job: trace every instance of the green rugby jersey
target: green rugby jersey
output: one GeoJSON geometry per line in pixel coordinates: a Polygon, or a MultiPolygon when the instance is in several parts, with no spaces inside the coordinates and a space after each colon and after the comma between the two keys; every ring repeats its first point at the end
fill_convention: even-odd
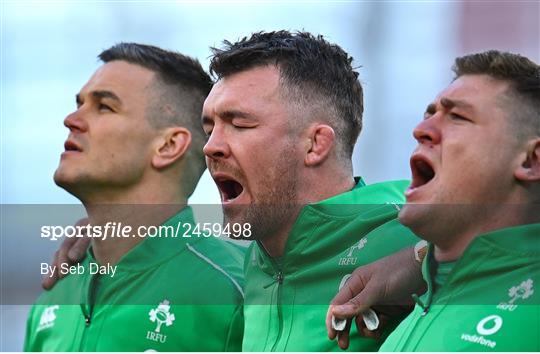
{"type": "MultiPolygon", "coordinates": [[[[336,343],[329,340],[326,332],[325,319],[329,303],[354,270],[359,266],[369,263],[395,252],[404,247],[415,244],[418,240],[408,229],[400,225],[396,219],[398,205],[404,202],[403,190],[409,183],[405,181],[384,183],[365,186],[361,180],[353,190],[320,202],[304,206],[288,237],[284,255],[278,259],[270,258],[259,244],[253,242],[248,251],[245,268],[246,282],[244,314],[245,318],[244,351],[325,351],[340,350],[336,343]]],[[[349,349],[353,351],[376,351],[382,342],[360,337],[354,326],[349,349]]]]}
{"type": "MultiPolygon", "coordinates": [[[[196,238],[193,234],[191,238],[147,238],[123,256],[113,277],[105,275],[75,274],[65,277],[50,291],[41,295],[29,314],[25,344],[25,351],[240,351],[243,329],[242,303],[243,299],[242,266],[245,252],[242,247],[214,238],[196,238]]],[[[191,209],[187,207],[164,224],[194,223],[191,209]]],[[[87,267],[95,261],[90,252],[82,266],[87,267]]]]}
{"type": "Polygon", "coordinates": [[[540,352],[540,289],[536,289],[540,284],[540,224],[531,224],[517,227],[502,229],[479,236],[474,240],[455,264],[443,285],[438,289],[434,289],[434,274],[433,246],[429,251],[423,266],[423,272],[429,291],[420,298],[414,310],[388,338],[381,348],[382,351],[502,351],[506,352],[517,351],[540,352]]]}

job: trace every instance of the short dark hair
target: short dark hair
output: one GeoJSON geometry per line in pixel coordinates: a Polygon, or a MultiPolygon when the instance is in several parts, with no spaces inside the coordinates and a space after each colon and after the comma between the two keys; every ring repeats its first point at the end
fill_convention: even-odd
{"type": "Polygon", "coordinates": [[[494,50],[468,55],[456,58],[453,70],[457,78],[464,75],[484,74],[498,80],[504,81],[509,84],[509,89],[507,93],[512,103],[510,108],[511,116],[511,123],[521,131],[530,133],[532,128],[535,134],[540,134],[540,66],[529,59],[523,56],[516,54],[494,50]]]}
{"type": "Polygon", "coordinates": [[[260,32],[252,34],[250,38],[246,37],[235,43],[224,41],[224,49],[212,48],[213,55],[210,66],[210,72],[218,79],[259,66],[274,65],[280,70],[282,85],[286,91],[286,96],[307,108],[318,107],[335,131],[338,138],[338,151],[350,161],[353,149],[362,127],[363,101],[363,91],[356,72],[352,66],[353,58],[337,45],[327,42],[321,35],[315,36],[307,32],[291,32],[282,30],[273,32],[260,32]]]}
{"type": "Polygon", "coordinates": [[[212,82],[210,77],[204,70],[198,60],[174,51],[165,50],[155,46],[133,43],[128,43],[124,42],[115,45],[101,52],[98,57],[105,63],[116,60],[121,60],[142,66],[156,73],[164,83],[172,85],[180,85],[191,88],[197,89],[207,96],[212,86],[212,82]]]}
{"type": "Polygon", "coordinates": [[[150,92],[152,100],[146,113],[147,118],[152,126],[159,128],[173,126],[183,126],[191,132],[192,141],[186,155],[188,168],[183,171],[182,185],[187,196],[191,195],[199,179],[206,167],[202,151],[206,138],[201,126],[200,118],[204,101],[212,87],[212,81],[210,77],[204,70],[198,60],[177,52],[162,49],[155,46],[123,42],[115,45],[99,54],[98,58],[105,63],[113,61],[123,61],[141,66],[155,73],[157,79],[150,92]]]}

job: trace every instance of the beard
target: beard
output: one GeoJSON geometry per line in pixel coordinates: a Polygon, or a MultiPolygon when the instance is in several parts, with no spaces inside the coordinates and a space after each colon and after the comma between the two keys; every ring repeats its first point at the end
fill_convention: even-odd
{"type": "Polygon", "coordinates": [[[274,235],[289,221],[296,218],[297,214],[301,207],[297,200],[298,180],[295,163],[290,161],[290,157],[284,152],[278,155],[280,157],[261,179],[265,182],[257,184],[259,189],[253,196],[253,200],[250,204],[240,205],[223,210],[224,218],[224,225],[228,225],[232,231],[233,223],[250,224],[251,228],[251,236],[244,239],[253,240],[262,240],[270,238],[274,235]]]}

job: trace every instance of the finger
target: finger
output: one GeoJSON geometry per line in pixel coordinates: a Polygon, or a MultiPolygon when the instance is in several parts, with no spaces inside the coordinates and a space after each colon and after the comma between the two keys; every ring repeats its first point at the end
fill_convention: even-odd
{"type": "Polygon", "coordinates": [[[81,235],[85,237],[81,238],[78,238],[74,244],[69,250],[67,255],[68,259],[74,263],[81,261],[85,256],[86,251],[88,248],[90,242],[90,238],[87,238],[87,230],[86,228],[89,224],[89,219],[86,217],[82,218],[75,223],[75,226],[80,226],[84,227],[80,231],[81,235]]]}
{"type": "Polygon", "coordinates": [[[386,330],[388,325],[392,322],[392,317],[380,314],[382,315],[379,316],[380,322],[379,328],[376,330],[377,335],[376,339],[380,338],[385,330],[386,330]]]}
{"type": "Polygon", "coordinates": [[[374,331],[371,331],[365,327],[360,331],[359,332],[363,337],[375,339],[379,339],[381,336],[381,331],[382,330],[378,329],[374,331]]]}
{"type": "Polygon", "coordinates": [[[327,311],[326,319],[325,324],[326,322],[326,327],[329,339],[332,340],[336,339],[337,331],[333,328],[332,323],[332,305],[330,305],[327,311]]]}
{"type": "MultiPolygon", "coordinates": [[[[76,238],[66,238],[62,243],[60,247],[60,248],[55,255],[55,259],[53,261],[53,265],[58,269],[64,264],[72,264],[67,255],[68,252],[75,243],[76,242],[76,238]]],[[[59,272],[58,277],[62,278],[66,275],[61,272],[59,272]]]]}
{"type": "Polygon", "coordinates": [[[337,318],[344,319],[342,318],[350,319],[360,314],[359,307],[354,303],[349,302],[349,303],[342,305],[334,305],[332,308],[332,314],[337,318]]]}
{"type": "Polygon", "coordinates": [[[337,333],[338,342],[338,346],[342,349],[344,350],[348,348],[349,344],[349,338],[350,330],[352,322],[351,320],[347,320],[347,322],[346,326],[344,330],[337,333]]]}
{"type": "Polygon", "coordinates": [[[85,258],[87,249],[88,249],[90,242],[90,238],[83,237],[85,238],[78,238],[71,248],[69,250],[67,254],[68,262],[73,263],[79,262],[85,258]]]}
{"type": "Polygon", "coordinates": [[[338,318],[351,318],[359,315],[363,312],[368,310],[380,297],[380,289],[381,287],[373,282],[368,283],[366,287],[359,292],[353,292],[355,288],[354,281],[350,281],[343,287],[342,291],[351,283],[350,293],[354,294],[354,297],[350,298],[347,302],[341,305],[334,305],[332,308],[332,314],[338,318]]]}
{"type": "Polygon", "coordinates": [[[378,313],[379,325],[377,329],[372,331],[368,329],[363,320],[361,316],[355,318],[356,325],[359,333],[364,337],[376,339],[379,339],[384,331],[386,326],[389,321],[389,317],[385,315],[378,313]]]}
{"type": "Polygon", "coordinates": [[[370,272],[365,270],[366,267],[360,267],[355,270],[351,275],[347,281],[339,290],[332,300],[330,304],[337,305],[341,305],[346,303],[357,294],[361,292],[369,282],[367,277],[364,275],[370,272]]]}
{"type": "Polygon", "coordinates": [[[52,289],[55,283],[57,282],[58,278],[58,273],[55,269],[51,277],[51,274],[47,274],[43,277],[42,282],[41,284],[43,289],[48,290],[52,289]]]}
{"type": "MultiPolygon", "coordinates": [[[[51,267],[48,267],[48,269],[47,274],[44,275],[42,279],[42,283],[41,284],[43,289],[48,290],[52,289],[52,288],[58,279],[58,272],[56,267],[53,267],[53,271],[51,275],[50,271],[51,267]]],[[[57,259],[58,251],[56,251],[53,257],[51,264],[54,264],[56,257],[57,259]]]]}
{"type": "Polygon", "coordinates": [[[364,337],[371,338],[375,338],[375,336],[374,331],[372,331],[368,330],[363,320],[362,316],[358,316],[354,318],[357,329],[359,334],[364,337]]]}

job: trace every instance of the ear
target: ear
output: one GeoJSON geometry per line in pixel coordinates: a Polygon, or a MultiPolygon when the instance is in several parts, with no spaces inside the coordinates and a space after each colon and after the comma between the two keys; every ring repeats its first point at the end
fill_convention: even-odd
{"type": "Polygon", "coordinates": [[[329,155],[332,148],[335,144],[335,135],[334,131],[330,126],[322,124],[318,124],[310,128],[309,141],[307,145],[307,149],[304,162],[306,166],[317,166],[324,162],[329,155]]]}
{"type": "Polygon", "coordinates": [[[152,158],[152,166],[157,169],[162,169],[172,164],[183,156],[186,152],[191,142],[191,133],[186,128],[180,127],[170,127],[165,129],[164,134],[162,134],[155,152],[152,158]]]}
{"type": "Polygon", "coordinates": [[[525,157],[520,165],[514,173],[515,178],[521,181],[526,182],[536,182],[540,181],[540,138],[536,138],[529,141],[527,145],[527,149],[525,157]]]}

